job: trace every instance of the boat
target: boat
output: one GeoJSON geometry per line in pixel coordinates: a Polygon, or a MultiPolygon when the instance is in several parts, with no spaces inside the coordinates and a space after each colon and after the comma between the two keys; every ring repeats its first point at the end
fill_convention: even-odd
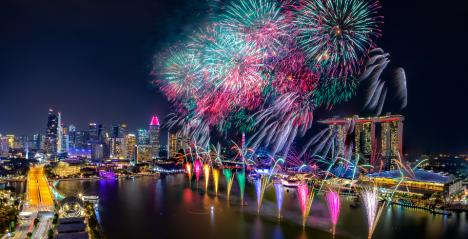
{"type": "Polygon", "coordinates": [[[99,171],[99,175],[102,179],[106,179],[113,180],[117,179],[117,177],[114,172],[110,171],[101,170],[99,171]]]}
{"type": "Polygon", "coordinates": [[[355,209],[360,208],[361,206],[361,202],[358,200],[356,200],[352,202],[349,206],[350,208],[355,209]]]}

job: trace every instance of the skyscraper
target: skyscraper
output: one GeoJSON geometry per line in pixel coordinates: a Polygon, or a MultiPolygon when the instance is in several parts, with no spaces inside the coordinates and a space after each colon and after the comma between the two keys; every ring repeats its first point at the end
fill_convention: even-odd
{"type": "Polygon", "coordinates": [[[40,134],[35,134],[34,133],[32,142],[33,144],[33,148],[37,150],[39,150],[43,148],[44,140],[44,135],[40,134]]]}
{"type": "Polygon", "coordinates": [[[125,159],[126,155],[126,151],[125,140],[124,138],[111,138],[109,143],[110,149],[110,158],[115,159],[125,159]]]}
{"type": "Polygon", "coordinates": [[[54,109],[49,109],[48,115],[47,126],[46,135],[45,148],[45,152],[49,154],[56,154],[57,152],[57,147],[58,127],[58,117],[53,110],[54,109]]]}
{"type": "Polygon", "coordinates": [[[9,151],[8,143],[7,141],[7,137],[0,135],[0,156],[7,156],[9,151]]]}
{"type": "Polygon", "coordinates": [[[61,114],[62,113],[58,112],[57,117],[57,153],[62,153],[63,151],[63,130],[62,125],[61,114]]]}
{"type": "Polygon", "coordinates": [[[126,152],[126,159],[133,163],[135,162],[135,152],[136,140],[136,136],[133,134],[127,134],[125,138],[126,152]]]}
{"type": "Polygon", "coordinates": [[[68,128],[69,143],[69,147],[74,148],[76,147],[76,127],[73,125],[69,125],[68,128]]]}
{"type": "Polygon", "coordinates": [[[152,159],[156,159],[159,158],[159,150],[160,146],[159,144],[160,124],[157,116],[153,116],[150,122],[149,127],[149,145],[151,146],[152,154],[152,159]]]}
{"type": "Polygon", "coordinates": [[[111,131],[110,137],[113,138],[124,138],[126,134],[126,130],[127,126],[124,124],[118,125],[116,124],[112,126],[111,131]]]}
{"type": "Polygon", "coordinates": [[[89,136],[89,140],[92,143],[102,142],[103,138],[103,126],[102,124],[94,123],[89,123],[89,130],[88,128],[89,136]]]}
{"type": "Polygon", "coordinates": [[[359,157],[359,161],[365,164],[369,164],[373,166],[378,166],[381,164],[385,170],[395,169],[395,160],[402,160],[403,150],[403,125],[404,117],[400,115],[392,115],[388,114],[384,116],[364,118],[360,118],[357,116],[345,118],[334,118],[318,121],[329,125],[330,131],[336,133],[335,154],[341,157],[345,152],[344,156],[349,156],[347,153],[353,152],[355,157],[359,157]],[[352,132],[350,135],[346,132],[352,132]],[[355,128],[350,129],[350,126],[355,128]]]}
{"type": "Polygon", "coordinates": [[[182,139],[181,138],[179,134],[180,133],[168,133],[168,150],[169,158],[173,158],[177,156],[177,154],[181,148],[182,139]]]}
{"type": "Polygon", "coordinates": [[[140,145],[148,145],[149,143],[149,137],[148,130],[144,129],[138,129],[137,134],[137,144],[140,145]]]}

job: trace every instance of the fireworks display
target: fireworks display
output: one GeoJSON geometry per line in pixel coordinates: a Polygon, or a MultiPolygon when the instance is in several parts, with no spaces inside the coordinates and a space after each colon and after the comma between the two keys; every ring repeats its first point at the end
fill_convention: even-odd
{"type": "Polygon", "coordinates": [[[326,193],[325,196],[327,203],[328,209],[333,227],[332,232],[333,236],[335,233],[335,228],[338,221],[338,219],[340,211],[340,198],[338,193],[334,191],[330,191],[326,193]]]}
{"type": "Polygon", "coordinates": [[[362,98],[364,100],[363,105],[363,110],[379,116],[382,112],[384,107],[384,103],[391,101],[389,105],[398,107],[392,111],[400,110],[406,107],[407,103],[407,99],[406,76],[403,68],[394,68],[388,71],[387,67],[390,62],[388,53],[385,53],[381,48],[376,48],[369,52],[369,58],[366,64],[365,68],[360,77],[361,84],[364,92],[365,92],[362,98]]]}
{"type": "Polygon", "coordinates": [[[333,77],[342,77],[351,76],[359,71],[360,64],[360,60],[372,44],[372,36],[380,36],[379,26],[381,19],[377,14],[379,6],[376,1],[354,0],[306,0],[304,7],[300,12],[295,22],[298,26],[298,39],[299,44],[314,65],[318,65],[320,69],[327,75],[333,77]]]}
{"type": "Polygon", "coordinates": [[[284,193],[283,189],[283,185],[281,183],[278,183],[274,184],[274,185],[276,197],[277,207],[278,218],[282,217],[281,216],[281,212],[283,201],[284,193]]]}
{"type": "Polygon", "coordinates": [[[184,135],[205,147],[209,144],[212,128],[222,132],[232,129],[256,132],[249,142],[254,147],[267,145],[273,153],[282,152],[286,155],[296,137],[304,135],[312,126],[314,110],[322,106],[329,108],[336,104],[349,100],[355,93],[359,77],[368,53],[373,46],[373,40],[381,35],[379,28],[382,18],[377,15],[377,11],[380,7],[377,0],[309,0],[290,5],[288,1],[268,0],[240,0],[238,1],[224,1],[208,23],[190,36],[187,41],[172,46],[167,51],[156,56],[153,71],[155,82],[176,108],[175,114],[171,116],[167,124],[169,128],[178,127],[184,135]]]}
{"type": "Polygon", "coordinates": [[[376,187],[372,187],[366,189],[362,191],[361,196],[366,209],[368,224],[368,239],[372,238],[372,235],[374,231],[378,221],[383,207],[382,208],[381,206],[379,210],[378,192],[378,188],[376,187]]]}

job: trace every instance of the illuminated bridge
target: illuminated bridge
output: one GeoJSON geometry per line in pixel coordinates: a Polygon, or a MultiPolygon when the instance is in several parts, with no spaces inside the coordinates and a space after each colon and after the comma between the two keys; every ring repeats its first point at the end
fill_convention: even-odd
{"type": "Polygon", "coordinates": [[[44,174],[44,168],[41,166],[32,166],[28,174],[27,183],[27,193],[26,197],[30,207],[32,207],[40,211],[49,211],[53,210],[54,204],[53,197],[51,192],[46,178],[44,174]]]}

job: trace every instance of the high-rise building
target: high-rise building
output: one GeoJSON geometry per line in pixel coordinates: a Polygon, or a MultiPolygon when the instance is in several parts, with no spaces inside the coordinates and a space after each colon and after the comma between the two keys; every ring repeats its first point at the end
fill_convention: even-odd
{"type": "Polygon", "coordinates": [[[159,158],[159,151],[160,147],[159,143],[160,125],[159,121],[157,116],[153,116],[150,122],[149,127],[149,145],[151,146],[152,150],[152,159],[156,159],[159,158]]]}
{"type": "Polygon", "coordinates": [[[94,160],[101,161],[104,157],[104,144],[100,143],[94,143],[96,144],[92,144],[91,149],[91,158],[94,160]]]}
{"type": "Polygon", "coordinates": [[[127,134],[125,138],[126,152],[126,159],[130,161],[130,162],[134,162],[135,160],[135,148],[137,143],[136,142],[136,136],[133,134],[127,134]]]}
{"type": "Polygon", "coordinates": [[[402,160],[403,150],[403,123],[404,117],[399,115],[391,115],[387,114],[386,116],[363,118],[356,116],[348,118],[335,118],[318,121],[329,125],[330,132],[335,132],[336,137],[335,145],[336,155],[347,157],[347,152],[353,153],[355,157],[359,157],[360,163],[378,166],[381,162],[385,169],[394,169],[394,164],[395,160],[402,160]],[[350,126],[355,126],[351,130],[350,126]],[[354,132],[351,134],[348,132],[354,132]]]}
{"type": "Polygon", "coordinates": [[[87,131],[76,131],[75,136],[75,147],[73,148],[86,149],[88,148],[89,135],[89,132],[87,131]]]}
{"type": "Polygon", "coordinates": [[[169,158],[173,158],[177,156],[177,154],[182,147],[182,138],[179,133],[168,133],[168,150],[169,158]]]}
{"type": "Polygon", "coordinates": [[[137,132],[137,144],[140,145],[149,145],[149,135],[148,130],[144,129],[138,129],[137,132]]]}
{"type": "Polygon", "coordinates": [[[381,143],[381,156],[385,163],[385,167],[394,169],[396,165],[394,163],[394,159],[398,160],[402,159],[403,155],[402,150],[402,141],[403,121],[390,121],[382,123],[381,128],[381,133],[380,137],[381,143]]]}
{"type": "Polygon", "coordinates": [[[34,134],[33,137],[32,141],[32,145],[34,149],[39,150],[43,149],[43,147],[45,136],[41,134],[34,134]]]}
{"type": "Polygon", "coordinates": [[[4,157],[8,155],[9,150],[7,137],[0,135],[0,156],[3,156],[4,157]]]}
{"type": "Polygon", "coordinates": [[[148,163],[152,161],[152,147],[149,145],[137,145],[136,150],[136,160],[135,164],[138,163],[148,163]]]}
{"type": "Polygon", "coordinates": [[[58,111],[57,118],[57,153],[61,153],[64,152],[63,149],[63,130],[61,117],[61,113],[59,112],[58,111]]]}
{"type": "Polygon", "coordinates": [[[69,125],[68,128],[69,147],[74,148],[76,148],[76,127],[73,125],[69,125]]]}
{"type": "Polygon", "coordinates": [[[89,123],[89,130],[88,128],[89,136],[89,141],[91,141],[93,143],[102,142],[103,140],[103,126],[102,124],[94,123],[89,123]]]}
{"type": "Polygon", "coordinates": [[[6,134],[7,145],[9,149],[14,149],[15,147],[15,135],[9,134],[7,136],[6,134]]]}
{"type": "Polygon", "coordinates": [[[122,160],[126,158],[126,151],[125,138],[110,138],[109,144],[110,148],[110,158],[115,159],[122,159],[122,160]]]}
{"type": "Polygon", "coordinates": [[[127,127],[126,124],[123,124],[119,125],[113,125],[111,129],[111,133],[110,137],[113,138],[124,138],[126,134],[127,127]]]}
{"type": "Polygon", "coordinates": [[[57,114],[52,110],[54,109],[49,109],[48,115],[47,126],[46,134],[45,147],[44,149],[46,153],[51,154],[56,154],[57,152],[57,147],[58,127],[58,118],[57,114]]]}

